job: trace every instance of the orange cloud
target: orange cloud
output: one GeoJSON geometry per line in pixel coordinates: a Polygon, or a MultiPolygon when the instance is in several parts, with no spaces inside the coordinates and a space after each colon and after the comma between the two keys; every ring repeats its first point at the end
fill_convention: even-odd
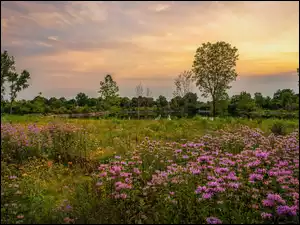
{"type": "Polygon", "coordinates": [[[121,80],[157,78],[165,77],[169,79],[183,71],[191,68],[195,51],[204,42],[226,41],[237,47],[240,55],[237,65],[237,71],[241,76],[283,73],[296,70],[299,64],[299,2],[282,1],[278,2],[137,2],[54,2],[45,3],[35,2],[5,2],[1,8],[2,45],[13,53],[20,65],[25,65],[43,76],[54,76],[59,77],[63,75],[77,77],[92,73],[103,75],[99,73],[109,72],[114,73],[116,78],[121,80]]]}

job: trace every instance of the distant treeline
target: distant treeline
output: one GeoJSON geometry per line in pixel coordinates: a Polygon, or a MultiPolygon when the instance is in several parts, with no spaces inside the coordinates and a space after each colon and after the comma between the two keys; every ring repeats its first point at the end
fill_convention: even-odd
{"type": "MultiPolygon", "coordinates": [[[[165,118],[169,115],[179,117],[192,117],[196,115],[211,115],[212,102],[199,102],[196,93],[189,92],[182,97],[177,96],[168,101],[165,96],[160,96],[156,99],[149,97],[135,97],[131,98],[125,97],[116,97],[115,101],[107,107],[106,101],[101,98],[91,98],[83,93],[79,93],[74,99],[58,98],[53,97],[48,99],[41,95],[37,96],[32,100],[24,100],[14,101],[12,107],[12,113],[21,115],[28,114],[68,114],[71,118],[70,114],[82,114],[82,117],[103,117],[108,116],[115,117],[148,118],[152,118],[160,115],[165,118]],[[95,114],[95,112],[107,112],[105,113],[95,114]]],[[[299,102],[299,94],[295,94],[291,89],[277,90],[272,97],[264,97],[261,93],[257,93],[252,97],[249,93],[243,92],[230,98],[228,96],[217,102],[216,110],[218,116],[233,116],[255,118],[267,118],[271,117],[284,118],[298,118],[299,102]]],[[[2,100],[2,113],[10,113],[10,102],[2,100]]]]}

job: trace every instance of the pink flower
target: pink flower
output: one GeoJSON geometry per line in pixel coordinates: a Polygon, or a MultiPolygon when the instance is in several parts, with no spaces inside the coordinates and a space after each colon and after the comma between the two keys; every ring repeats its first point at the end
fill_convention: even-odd
{"type": "Polygon", "coordinates": [[[107,172],[103,172],[98,176],[102,177],[106,177],[107,176],[107,172]]]}
{"type": "Polygon", "coordinates": [[[207,190],[206,186],[200,187],[202,186],[198,186],[195,192],[197,194],[202,193],[200,192],[205,192],[207,190]]]}
{"type": "Polygon", "coordinates": [[[259,181],[263,180],[263,176],[261,174],[257,174],[253,173],[254,174],[250,174],[249,180],[252,181],[254,181],[259,180],[259,181]]]}
{"type": "Polygon", "coordinates": [[[203,193],[202,196],[203,199],[210,199],[213,195],[213,193],[203,193]]]}
{"type": "Polygon", "coordinates": [[[286,204],[285,200],[283,200],[279,194],[268,194],[267,197],[267,199],[281,204],[286,204]]]}
{"type": "Polygon", "coordinates": [[[228,186],[235,189],[238,189],[240,184],[238,183],[229,183],[228,186]]]}
{"type": "Polygon", "coordinates": [[[261,212],[261,217],[264,219],[271,219],[272,218],[272,214],[263,212],[262,214],[261,212]]]}
{"type": "Polygon", "coordinates": [[[275,205],[274,201],[270,200],[266,199],[268,200],[263,200],[262,202],[265,207],[273,207],[275,205]]]}
{"type": "Polygon", "coordinates": [[[140,170],[137,168],[133,168],[133,172],[139,175],[140,174],[141,174],[140,170]]]}
{"type": "Polygon", "coordinates": [[[126,193],[122,193],[121,195],[120,193],[120,198],[125,199],[127,198],[127,194],[126,193]]]}

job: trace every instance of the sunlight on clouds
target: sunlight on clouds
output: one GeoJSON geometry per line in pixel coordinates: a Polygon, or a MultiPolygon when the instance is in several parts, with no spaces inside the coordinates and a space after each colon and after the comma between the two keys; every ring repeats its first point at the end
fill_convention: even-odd
{"type": "Polygon", "coordinates": [[[53,46],[44,42],[37,42],[36,44],[40,46],[48,47],[52,47],[53,46]]]}
{"type": "Polygon", "coordinates": [[[165,11],[170,8],[170,5],[166,4],[158,4],[149,8],[151,9],[149,10],[153,10],[157,12],[165,11]]]}
{"type": "Polygon", "coordinates": [[[58,37],[56,36],[49,36],[48,39],[50,40],[57,41],[58,39],[58,37]]]}
{"type": "MultiPolygon", "coordinates": [[[[195,52],[204,42],[225,41],[238,48],[240,57],[236,67],[240,76],[278,74],[294,71],[299,65],[299,2],[177,2],[135,2],[51,2],[47,3],[33,2],[6,2],[1,7],[2,48],[6,48],[14,54],[18,56],[17,60],[19,65],[27,65],[43,76],[43,72],[49,76],[58,76],[57,80],[64,73],[78,78],[90,74],[113,73],[116,78],[123,81],[133,79],[161,79],[165,77],[167,81],[184,70],[191,69],[195,52]]],[[[95,75],[94,79],[101,79],[95,75]]]]}

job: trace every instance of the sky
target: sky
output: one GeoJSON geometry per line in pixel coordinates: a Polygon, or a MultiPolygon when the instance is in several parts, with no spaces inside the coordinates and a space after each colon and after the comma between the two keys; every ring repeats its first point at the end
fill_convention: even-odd
{"type": "MultiPolygon", "coordinates": [[[[27,2],[1,1],[1,51],[6,50],[15,57],[17,71],[27,70],[31,73],[30,87],[20,93],[18,98],[31,99],[41,91],[44,97],[73,97],[81,91],[92,97],[96,97],[100,82],[107,74],[111,74],[119,86],[121,96],[134,97],[135,87],[140,83],[151,89],[153,97],[163,95],[170,98],[174,90],[174,78],[183,71],[191,69],[196,49],[206,42],[226,41],[238,49],[239,57],[236,68],[239,75],[228,92],[230,96],[245,91],[253,94],[257,92],[271,96],[278,89],[291,88],[298,94],[298,78],[296,70],[299,66],[299,1],[261,1],[249,2],[197,1],[193,2],[185,1],[147,1],[143,2],[133,1],[115,2],[61,1],[37,1],[27,2]]],[[[200,95],[197,88],[193,86],[193,91],[200,95]]]]}

